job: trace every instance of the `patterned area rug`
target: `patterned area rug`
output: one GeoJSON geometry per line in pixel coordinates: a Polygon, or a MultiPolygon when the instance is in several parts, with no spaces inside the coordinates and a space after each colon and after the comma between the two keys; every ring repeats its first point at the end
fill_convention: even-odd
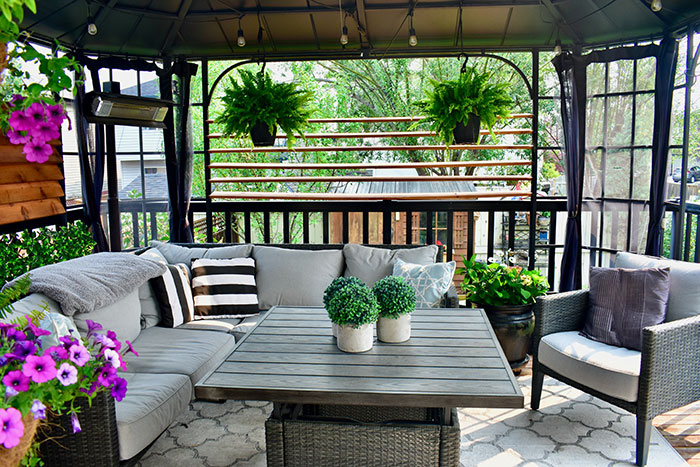
{"type": "MultiPolygon", "coordinates": [[[[634,464],[636,418],[625,411],[549,378],[545,378],[545,384],[540,411],[529,411],[530,376],[517,378],[525,395],[526,409],[460,409],[459,413],[462,428],[461,463],[464,467],[567,466],[628,466],[634,464]]],[[[152,447],[137,465],[144,467],[203,466],[266,466],[264,422],[271,412],[271,403],[252,401],[230,401],[223,403],[192,402],[189,412],[182,415],[152,447]]],[[[659,433],[653,428],[649,453],[648,466],[686,466],[687,464],[659,433]]]]}

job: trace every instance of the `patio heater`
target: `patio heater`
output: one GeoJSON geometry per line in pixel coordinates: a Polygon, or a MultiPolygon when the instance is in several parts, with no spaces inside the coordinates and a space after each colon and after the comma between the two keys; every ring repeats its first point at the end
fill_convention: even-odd
{"type": "Polygon", "coordinates": [[[104,92],[91,92],[86,94],[84,102],[83,114],[88,122],[105,125],[108,193],[108,210],[110,245],[111,251],[121,251],[121,221],[119,208],[115,125],[157,128],[166,128],[165,119],[168,113],[172,108],[173,102],[165,100],[125,95],[120,94],[120,86],[118,82],[106,82],[103,86],[104,92]]]}

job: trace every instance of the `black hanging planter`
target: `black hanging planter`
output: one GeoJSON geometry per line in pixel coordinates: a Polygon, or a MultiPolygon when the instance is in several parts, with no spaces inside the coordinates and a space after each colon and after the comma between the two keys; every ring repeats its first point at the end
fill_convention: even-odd
{"type": "Polygon", "coordinates": [[[488,318],[506,357],[513,371],[519,374],[520,369],[528,362],[531,336],[534,330],[534,315],[532,311],[533,305],[494,306],[484,305],[475,305],[485,310],[488,318]]]}
{"type": "Polygon", "coordinates": [[[457,144],[470,144],[478,142],[480,130],[480,117],[474,113],[470,113],[466,124],[459,121],[453,131],[454,142],[457,144]]]}
{"type": "Polygon", "coordinates": [[[276,138],[277,127],[275,126],[271,132],[269,127],[266,123],[262,122],[257,122],[251,129],[250,133],[252,141],[254,146],[260,147],[269,146],[273,146],[276,138]]]}

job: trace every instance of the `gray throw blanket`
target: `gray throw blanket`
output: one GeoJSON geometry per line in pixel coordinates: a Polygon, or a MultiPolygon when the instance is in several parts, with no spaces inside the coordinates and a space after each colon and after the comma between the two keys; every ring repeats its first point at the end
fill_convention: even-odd
{"type": "MultiPolygon", "coordinates": [[[[60,304],[63,314],[72,316],[76,313],[87,313],[118,301],[150,279],[162,275],[167,269],[165,265],[128,253],[98,253],[35,269],[30,272],[31,280],[30,293],[42,293],[60,304]]],[[[13,281],[2,287],[6,288],[12,285],[13,281]]]]}

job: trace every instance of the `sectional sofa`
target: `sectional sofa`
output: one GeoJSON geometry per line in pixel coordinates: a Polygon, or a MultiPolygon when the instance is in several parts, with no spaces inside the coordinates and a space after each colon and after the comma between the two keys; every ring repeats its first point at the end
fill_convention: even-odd
{"type": "MultiPolygon", "coordinates": [[[[125,398],[116,404],[116,427],[118,434],[119,457],[122,461],[135,458],[145,451],[188,406],[193,396],[193,385],[208,372],[216,367],[234,348],[237,340],[254,327],[261,315],[244,318],[199,319],[173,328],[159,327],[160,315],[151,284],[148,281],[115,303],[91,312],[73,315],[73,323],[78,330],[85,332],[87,318],[100,323],[106,328],[114,330],[121,340],[130,340],[139,355],[126,355],[128,391],[125,398]]],[[[392,263],[398,258],[410,263],[431,264],[441,259],[441,252],[438,246],[383,246],[297,244],[276,246],[244,244],[176,244],[152,242],[151,248],[134,252],[154,261],[189,264],[195,258],[220,259],[254,257],[256,264],[256,278],[260,308],[265,310],[277,305],[302,306],[322,306],[323,291],[333,279],[342,275],[358,276],[370,285],[392,272],[392,263]]],[[[20,313],[35,309],[46,303],[50,312],[61,313],[60,304],[41,294],[32,294],[15,303],[15,310],[20,313]]],[[[442,306],[457,307],[456,289],[452,288],[443,299],[442,306]]]]}

